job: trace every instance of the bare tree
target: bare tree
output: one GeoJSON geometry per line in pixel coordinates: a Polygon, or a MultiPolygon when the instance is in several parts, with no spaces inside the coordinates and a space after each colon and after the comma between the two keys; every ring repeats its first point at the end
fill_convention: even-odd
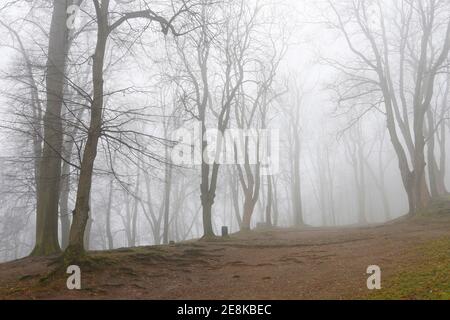
{"type": "Polygon", "coordinates": [[[328,0],[328,2],[337,20],[329,23],[342,33],[350,50],[358,64],[344,64],[336,62],[336,67],[350,75],[345,82],[347,88],[353,88],[340,95],[340,102],[373,98],[374,93],[378,93],[381,98],[367,103],[369,110],[384,105],[387,128],[397,156],[403,184],[408,196],[409,212],[413,214],[426,205],[429,199],[429,193],[425,178],[425,139],[423,130],[426,113],[434,96],[434,88],[437,77],[448,56],[450,45],[450,17],[440,14],[448,9],[448,2],[428,0],[402,1],[389,4],[385,1],[352,0],[344,2],[342,8],[328,0]],[[394,67],[393,59],[398,59],[398,68],[394,67]],[[420,47],[414,45],[419,41],[420,47]],[[364,51],[362,45],[369,49],[364,51]],[[387,14],[390,9],[393,14],[387,14]],[[413,88],[411,93],[409,85],[413,88]]]}
{"type": "Polygon", "coordinates": [[[445,179],[446,165],[446,133],[445,126],[448,109],[448,101],[450,86],[450,74],[447,69],[447,75],[446,80],[442,83],[443,91],[441,99],[436,99],[436,108],[429,108],[426,113],[427,117],[427,123],[426,127],[427,131],[426,137],[427,149],[428,175],[430,184],[430,190],[432,197],[440,197],[448,194],[444,179],[445,179]],[[435,155],[436,147],[435,147],[437,139],[439,150],[439,160],[438,162],[435,155]]]}
{"type": "MultiPolygon", "coordinates": [[[[199,22],[200,28],[189,37],[178,43],[178,50],[185,76],[180,84],[184,93],[182,102],[186,110],[200,122],[201,154],[205,155],[208,148],[208,143],[206,138],[207,130],[207,123],[213,118],[215,122],[215,127],[223,134],[229,125],[231,108],[236,98],[238,90],[244,79],[246,60],[246,54],[250,44],[250,30],[253,23],[254,15],[241,0],[237,9],[231,8],[226,4],[209,8],[206,4],[203,4],[199,22]],[[220,83],[212,84],[209,71],[217,67],[223,79],[220,83]],[[189,60],[188,53],[189,48],[193,49],[194,61],[189,60]],[[219,65],[214,64],[213,58],[218,59],[219,65]],[[217,92],[212,91],[213,85],[217,88],[217,92]]],[[[214,237],[214,233],[212,221],[212,209],[215,198],[220,165],[217,158],[224,143],[219,135],[216,145],[216,157],[212,159],[205,159],[202,155],[201,169],[201,197],[204,238],[214,237]]]]}
{"type": "Polygon", "coordinates": [[[62,134],[63,130],[61,116],[61,111],[63,103],[63,94],[65,79],[65,72],[69,43],[67,19],[67,10],[72,1],[59,1],[55,0],[49,36],[46,84],[47,107],[43,119],[43,136],[44,144],[39,166],[39,174],[37,194],[36,233],[36,243],[32,255],[44,255],[53,254],[60,251],[58,240],[58,212],[61,168],[62,134]]]}
{"type": "Polygon", "coordinates": [[[289,126],[289,137],[290,168],[291,196],[294,224],[296,226],[303,226],[304,224],[302,201],[301,182],[300,168],[301,148],[302,123],[301,122],[301,112],[303,101],[303,93],[296,79],[292,81],[293,85],[291,89],[292,99],[291,103],[284,110],[287,115],[289,126]]]}
{"type": "Polygon", "coordinates": [[[89,215],[89,198],[91,190],[94,163],[97,153],[98,142],[102,133],[102,120],[104,104],[104,88],[103,73],[107,42],[111,33],[125,22],[139,18],[158,23],[161,27],[161,32],[166,35],[170,32],[176,36],[182,34],[174,29],[174,20],[180,15],[189,11],[189,5],[185,2],[175,12],[171,18],[167,19],[150,9],[130,12],[123,14],[111,23],[110,0],[100,2],[97,0],[93,0],[97,22],[97,36],[92,68],[93,96],[90,111],[90,121],[86,144],[84,147],[80,170],[73,221],[71,227],[69,239],[69,245],[65,252],[67,257],[78,256],[84,252],[83,242],[84,234],[89,215]]]}

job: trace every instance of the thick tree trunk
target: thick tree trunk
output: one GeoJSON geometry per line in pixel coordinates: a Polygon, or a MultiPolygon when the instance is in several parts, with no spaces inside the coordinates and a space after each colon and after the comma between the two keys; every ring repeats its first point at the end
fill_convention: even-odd
{"type": "Polygon", "coordinates": [[[39,172],[37,196],[36,229],[36,242],[32,255],[46,255],[56,253],[60,251],[58,240],[58,211],[61,168],[62,132],[61,113],[63,98],[63,91],[65,79],[64,75],[67,56],[68,44],[68,29],[66,24],[68,1],[61,1],[55,0],[49,35],[49,42],[46,83],[47,106],[43,121],[44,121],[44,144],[42,157],[39,166],[39,172]]]}
{"type": "MultiPolygon", "coordinates": [[[[206,135],[206,129],[204,116],[203,114],[202,119],[201,137],[202,139],[202,154],[201,177],[201,186],[200,184],[201,196],[200,194],[202,208],[203,228],[203,238],[211,238],[215,236],[212,224],[212,207],[214,203],[216,186],[214,182],[217,178],[218,170],[218,164],[213,163],[213,168],[210,182],[210,165],[205,161],[204,156],[207,149],[207,142],[204,138],[206,135]]],[[[220,146],[215,146],[218,148],[220,146]]]]}
{"type": "MultiPolygon", "coordinates": [[[[256,203],[258,202],[259,196],[260,183],[259,174],[259,168],[256,171],[256,180],[253,180],[253,177],[250,177],[251,172],[247,170],[247,176],[249,184],[244,190],[244,198],[243,213],[242,220],[240,228],[242,230],[251,230],[251,221],[253,214],[255,210],[256,203]]],[[[260,210],[263,211],[263,208],[260,210]]]]}
{"type": "Polygon", "coordinates": [[[243,210],[243,214],[242,225],[241,230],[250,230],[251,226],[251,219],[257,200],[258,199],[253,199],[253,190],[250,190],[245,192],[245,197],[243,210]]]}
{"type": "MultiPolygon", "coordinates": [[[[387,127],[390,137],[393,146],[397,156],[399,168],[404,188],[407,194],[408,202],[408,210],[410,215],[413,215],[417,210],[418,205],[416,200],[417,196],[420,192],[416,190],[418,185],[421,183],[415,183],[415,178],[416,174],[410,170],[407,156],[399,138],[396,127],[390,93],[387,85],[382,81],[385,81],[384,77],[380,77],[382,84],[383,95],[385,99],[387,127]]],[[[414,168],[418,164],[413,164],[414,168]]],[[[422,183],[425,181],[422,178],[422,183]]]]}
{"type": "MultiPolygon", "coordinates": [[[[244,147],[245,145],[245,162],[243,165],[237,164],[238,174],[241,185],[243,190],[244,196],[243,215],[242,219],[241,230],[251,230],[251,221],[255,207],[256,203],[258,202],[261,185],[260,176],[260,163],[255,164],[255,172],[253,173],[250,165],[249,156],[249,142],[248,137],[246,137],[244,147]],[[245,172],[247,183],[244,177],[243,168],[245,172]]],[[[262,221],[264,219],[264,213],[263,206],[261,206],[262,221]]],[[[259,142],[257,144],[256,151],[258,154],[259,150],[259,142]]]]}
{"type": "Polygon", "coordinates": [[[161,237],[162,239],[160,232],[160,228],[159,228],[160,226],[153,228],[153,236],[154,244],[156,245],[160,245],[161,243],[161,237]]]}
{"type": "Polygon", "coordinates": [[[203,228],[203,237],[206,238],[214,237],[215,236],[212,225],[212,206],[214,202],[214,197],[212,196],[208,193],[201,195],[202,208],[203,228]]]}
{"type": "Polygon", "coordinates": [[[426,207],[430,200],[430,195],[426,181],[425,172],[425,166],[426,166],[424,149],[425,147],[425,141],[423,133],[423,112],[419,115],[415,116],[415,131],[415,146],[414,159],[413,163],[414,169],[412,173],[413,177],[413,205],[414,203],[413,212],[415,213],[420,210],[426,207]]]}
{"type": "Polygon", "coordinates": [[[84,234],[84,246],[85,250],[89,250],[90,246],[90,238],[92,225],[93,221],[92,218],[89,217],[87,222],[86,227],[84,234]]]}

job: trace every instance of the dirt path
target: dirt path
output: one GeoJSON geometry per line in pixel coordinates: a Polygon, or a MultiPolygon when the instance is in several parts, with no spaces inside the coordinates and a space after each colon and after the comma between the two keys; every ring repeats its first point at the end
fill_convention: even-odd
{"type": "Polygon", "coordinates": [[[430,218],[407,220],[386,225],[361,228],[339,228],[299,230],[291,229],[281,229],[269,231],[259,231],[244,235],[234,235],[226,241],[208,242],[193,241],[170,246],[144,247],[91,254],[99,266],[82,268],[82,290],[69,291],[66,287],[64,278],[53,279],[47,283],[39,281],[51,268],[49,259],[29,258],[0,265],[0,298],[6,299],[29,298],[37,299],[118,298],[161,299],[338,299],[363,297],[368,294],[366,268],[370,265],[379,265],[382,272],[382,282],[412,266],[421,264],[424,257],[417,248],[435,239],[450,238],[450,215],[430,218]]]}

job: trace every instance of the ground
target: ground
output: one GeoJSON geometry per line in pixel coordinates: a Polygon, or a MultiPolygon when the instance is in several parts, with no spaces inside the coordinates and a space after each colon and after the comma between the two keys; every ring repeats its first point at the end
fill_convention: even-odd
{"type": "Polygon", "coordinates": [[[66,285],[67,275],[62,272],[50,272],[59,266],[56,258],[27,258],[8,263],[0,264],[0,299],[7,299],[333,299],[450,299],[450,209],[437,206],[431,215],[426,214],[413,218],[405,218],[385,224],[362,227],[259,230],[243,234],[235,234],[227,239],[209,242],[195,240],[173,245],[142,247],[102,252],[91,252],[88,259],[81,263],[82,277],[82,290],[67,290],[66,285]],[[378,265],[381,269],[381,290],[368,290],[366,284],[367,277],[366,270],[369,265],[378,265]]]}

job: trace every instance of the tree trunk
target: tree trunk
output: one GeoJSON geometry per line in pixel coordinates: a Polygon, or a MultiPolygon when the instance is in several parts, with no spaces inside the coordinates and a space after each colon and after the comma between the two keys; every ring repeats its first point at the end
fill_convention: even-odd
{"type": "Polygon", "coordinates": [[[273,186],[273,212],[274,210],[273,219],[273,224],[275,227],[278,226],[279,215],[278,202],[278,198],[277,185],[276,181],[273,180],[273,178],[272,177],[273,186]]]}
{"type": "MultiPolygon", "coordinates": [[[[172,181],[172,165],[167,163],[166,162],[165,169],[165,177],[164,210],[163,233],[163,243],[168,245],[169,241],[168,237],[169,231],[169,226],[170,204],[171,187],[172,181]]],[[[166,158],[168,158],[168,154],[167,147],[166,148],[166,158]]]]}
{"type": "Polygon", "coordinates": [[[137,205],[138,203],[138,199],[136,198],[139,194],[140,186],[140,169],[138,168],[137,180],[133,198],[133,206],[131,214],[131,240],[129,244],[130,247],[134,247],[136,246],[137,236],[137,229],[138,209],[137,205]]]}
{"type": "Polygon", "coordinates": [[[245,197],[243,210],[243,214],[242,225],[241,230],[250,230],[251,224],[251,219],[257,200],[258,199],[253,199],[252,194],[253,190],[249,190],[245,192],[245,197]]]}
{"type": "Polygon", "coordinates": [[[101,132],[104,91],[103,86],[103,72],[104,60],[108,30],[108,6],[106,5],[101,8],[101,12],[97,18],[98,27],[96,48],[93,59],[93,77],[94,95],[91,107],[91,117],[87,140],[82,158],[80,174],[77,191],[76,201],[73,220],[70,232],[69,243],[66,253],[69,257],[80,255],[84,253],[83,239],[86,226],[89,216],[89,200],[91,189],[94,163],[97,153],[97,147],[101,132]]]}
{"type": "Polygon", "coordinates": [[[70,165],[66,162],[64,162],[63,166],[61,179],[60,210],[61,234],[61,246],[63,250],[68,246],[69,235],[70,229],[70,213],[69,206],[70,182],[70,165]]]}
{"type": "Polygon", "coordinates": [[[203,228],[203,237],[206,238],[214,237],[215,236],[212,225],[212,213],[213,197],[208,194],[210,193],[206,193],[201,195],[202,208],[203,228]]]}
{"type": "MultiPolygon", "coordinates": [[[[445,184],[446,166],[446,135],[445,124],[446,120],[444,119],[444,115],[442,115],[443,120],[440,126],[441,131],[439,145],[440,150],[439,167],[437,175],[438,181],[438,193],[441,195],[448,195],[449,193],[445,184]]],[[[447,85],[450,86],[450,84],[447,85]]]]}
{"type": "Polygon", "coordinates": [[[84,235],[84,248],[87,250],[89,250],[90,246],[90,237],[92,225],[92,218],[89,217],[86,225],[86,229],[84,235]]]}
{"type": "MultiPolygon", "coordinates": [[[[444,175],[441,171],[436,160],[435,153],[435,137],[436,131],[434,127],[435,123],[433,114],[431,110],[427,110],[428,128],[427,154],[428,164],[428,173],[430,188],[431,196],[435,198],[446,195],[447,193],[444,180],[444,175]]],[[[440,149],[441,155],[443,154],[445,159],[445,130],[442,136],[441,135],[441,140],[444,140],[444,143],[440,143],[440,149]]],[[[441,166],[445,171],[445,160],[441,162],[441,166]]],[[[440,125],[444,127],[441,123],[440,125]]]]}
{"type": "Polygon", "coordinates": [[[292,189],[291,193],[293,213],[294,219],[294,225],[298,227],[304,225],[303,213],[301,197],[302,197],[301,193],[300,174],[300,142],[297,131],[294,129],[294,147],[292,163],[292,189]]]}
{"type": "MultiPolygon", "coordinates": [[[[379,188],[382,198],[384,212],[386,220],[390,220],[392,218],[391,216],[391,212],[389,200],[388,195],[387,197],[385,178],[385,169],[388,168],[383,166],[383,165],[381,149],[383,145],[384,139],[384,133],[382,138],[380,147],[380,151],[378,155],[378,160],[379,182],[379,188]]],[[[373,173],[373,178],[376,179],[375,175],[373,173]]]]}
{"type": "MultiPolygon", "coordinates": [[[[212,224],[212,207],[214,203],[216,185],[212,182],[217,178],[218,168],[218,164],[214,163],[213,166],[213,171],[210,183],[209,179],[210,173],[210,165],[205,161],[204,156],[207,149],[207,142],[204,138],[206,135],[206,128],[204,115],[201,117],[202,121],[201,135],[202,143],[202,148],[201,181],[202,181],[200,187],[201,193],[200,197],[202,206],[203,230],[203,238],[211,238],[215,236],[212,224]]],[[[218,144],[216,147],[219,148],[218,144]]]]}
{"type": "Polygon", "coordinates": [[[108,244],[108,249],[110,250],[114,249],[113,236],[111,230],[111,210],[113,198],[113,178],[110,178],[109,185],[109,189],[108,200],[106,210],[106,233],[108,244]]]}
{"type": "Polygon", "coordinates": [[[240,213],[239,202],[239,187],[238,182],[233,175],[236,172],[231,172],[230,175],[230,182],[231,196],[232,194],[231,200],[233,204],[234,211],[236,219],[238,223],[239,228],[241,228],[242,222],[242,218],[240,213]]]}
{"type": "Polygon", "coordinates": [[[272,214],[273,198],[272,181],[272,177],[269,175],[267,175],[267,179],[268,187],[267,195],[266,214],[266,222],[267,226],[272,226],[272,214]]]}
{"type": "Polygon", "coordinates": [[[440,137],[439,142],[440,156],[439,161],[438,184],[438,192],[442,195],[447,195],[449,194],[445,184],[446,166],[446,124],[447,120],[446,117],[446,113],[448,109],[448,99],[450,91],[450,72],[447,72],[446,87],[442,102],[441,108],[440,121],[441,121],[440,126],[440,137]]]}
{"type": "Polygon", "coordinates": [[[68,1],[61,1],[55,0],[50,29],[49,38],[49,43],[46,78],[46,86],[47,106],[43,121],[44,121],[44,144],[42,157],[39,166],[39,172],[37,196],[36,229],[36,242],[32,255],[47,255],[56,253],[60,251],[60,247],[58,241],[58,211],[61,168],[62,132],[61,113],[63,98],[63,91],[65,80],[65,69],[67,57],[68,43],[68,29],[66,24],[68,1]]]}
{"type": "MultiPolygon", "coordinates": [[[[423,134],[423,129],[421,129],[420,132],[415,132],[415,144],[414,161],[413,180],[412,186],[413,190],[413,205],[414,203],[413,212],[415,213],[420,210],[426,207],[429,202],[430,198],[430,194],[428,188],[425,177],[425,167],[426,165],[424,151],[425,144],[425,140],[423,134]]],[[[423,127],[423,120],[417,122],[421,122],[423,127]]]]}
{"type": "MultiPolygon", "coordinates": [[[[67,248],[69,240],[70,226],[71,221],[70,216],[71,212],[69,208],[69,202],[71,179],[71,175],[70,168],[71,170],[72,152],[74,144],[73,138],[77,135],[79,129],[77,126],[74,126],[70,132],[64,132],[64,135],[72,138],[63,144],[63,157],[65,160],[62,167],[60,198],[60,211],[61,233],[61,237],[62,241],[61,244],[63,251],[67,248]]],[[[74,119],[82,119],[85,110],[86,109],[82,108],[74,115],[74,119]]]]}

